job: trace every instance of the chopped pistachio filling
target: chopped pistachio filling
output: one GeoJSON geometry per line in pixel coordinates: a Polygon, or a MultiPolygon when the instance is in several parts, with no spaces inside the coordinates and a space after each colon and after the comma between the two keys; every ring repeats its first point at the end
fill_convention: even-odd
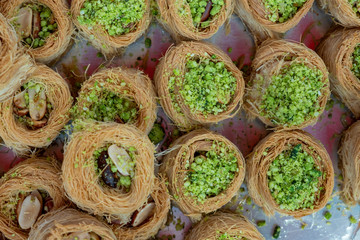
{"type": "Polygon", "coordinates": [[[263,3],[268,13],[267,17],[270,21],[275,22],[283,23],[292,18],[298,11],[307,1],[308,0],[262,0],[263,3]]]}
{"type": "Polygon", "coordinates": [[[121,35],[126,34],[135,30],[138,22],[142,19],[145,13],[146,6],[144,0],[126,0],[128,1],[120,0],[86,0],[83,5],[78,18],[79,24],[86,25],[89,29],[96,28],[96,25],[101,25],[105,31],[107,31],[110,36],[117,36],[121,35]]]}
{"type": "Polygon", "coordinates": [[[107,144],[107,145],[94,151],[93,158],[94,156],[94,163],[96,174],[101,175],[102,183],[111,187],[126,190],[124,191],[129,191],[131,184],[132,180],[135,175],[136,161],[135,155],[137,150],[133,147],[126,148],[126,153],[130,158],[130,162],[125,156],[121,155],[117,155],[117,159],[118,167],[114,162],[108,152],[108,150],[111,144],[107,144]],[[118,165],[122,171],[120,174],[118,165]],[[124,174],[125,171],[128,174],[124,174]]]}
{"type": "Polygon", "coordinates": [[[348,1],[352,8],[354,12],[358,15],[360,15],[360,1],[358,0],[348,0],[348,1]]]}
{"type": "MultiPolygon", "coordinates": [[[[205,28],[209,26],[211,22],[220,11],[225,4],[224,0],[184,0],[184,4],[188,4],[191,14],[194,26],[197,27],[205,28]]],[[[180,15],[185,15],[184,12],[184,7],[183,7],[179,9],[180,13],[180,15]]]]}
{"type": "Polygon", "coordinates": [[[196,152],[197,156],[195,156],[193,162],[187,162],[184,169],[188,170],[184,180],[185,195],[193,197],[199,202],[203,202],[208,198],[217,196],[229,186],[234,178],[239,169],[235,152],[227,147],[224,142],[214,142],[210,151],[204,152],[196,152]]]}
{"type": "Polygon", "coordinates": [[[165,133],[163,129],[160,124],[156,123],[155,123],[148,136],[152,143],[156,145],[157,144],[161,142],[164,138],[165,137],[165,133]]]}
{"type": "Polygon", "coordinates": [[[269,188],[272,196],[281,209],[293,211],[300,209],[313,209],[315,203],[319,197],[320,192],[324,188],[319,186],[320,178],[324,175],[316,164],[314,159],[307,151],[303,150],[302,145],[298,144],[290,149],[284,151],[278,155],[270,165],[267,174],[269,188]]]}
{"type": "Polygon", "coordinates": [[[32,48],[36,48],[44,46],[48,37],[53,33],[57,31],[58,27],[52,12],[49,7],[41,4],[25,3],[20,6],[18,14],[15,19],[12,23],[16,30],[22,38],[22,43],[32,48]]]}
{"type": "MultiPolygon", "coordinates": [[[[303,63],[294,63],[283,67],[278,75],[272,76],[271,83],[267,88],[265,93],[262,97],[262,101],[260,107],[260,114],[270,119],[275,124],[279,124],[291,126],[298,125],[311,118],[319,116],[320,112],[320,107],[318,99],[321,95],[321,91],[325,84],[322,80],[323,76],[322,72],[318,69],[313,69],[307,66],[303,63]]],[[[259,86],[259,91],[262,91],[262,86],[259,86]]]]}
{"type": "Polygon", "coordinates": [[[88,119],[92,119],[98,121],[106,122],[113,121],[120,123],[131,123],[135,121],[138,112],[137,105],[133,100],[115,93],[103,88],[96,82],[89,92],[83,93],[79,96],[77,100],[82,103],[81,108],[77,103],[71,110],[72,115],[76,118],[88,119]]]}
{"type": "Polygon", "coordinates": [[[209,114],[216,115],[227,109],[227,106],[231,101],[235,93],[237,85],[237,81],[231,72],[227,70],[224,62],[218,60],[216,56],[212,54],[211,58],[205,58],[193,57],[189,55],[186,64],[186,72],[182,73],[177,69],[173,69],[173,75],[169,81],[169,90],[175,108],[178,112],[182,112],[178,103],[180,101],[176,92],[177,88],[181,95],[185,104],[189,107],[192,112],[196,113],[201,112],[205,117],[209,114]]]}
{"type": "Polygon", "coordinates": [[[360,79],[360,44],[358,44],[355,48],[353,54],[351,55],[352,65],[351,71],[352,71],[355,76],[359,79],[360,79]]]}

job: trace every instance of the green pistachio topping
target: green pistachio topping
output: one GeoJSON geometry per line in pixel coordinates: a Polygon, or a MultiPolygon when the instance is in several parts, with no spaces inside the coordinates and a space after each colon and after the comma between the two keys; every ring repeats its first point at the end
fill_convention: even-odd
{"type": "Polygon", "coordinates": [[[328,220],[332,217],[332,214],[328,211],[326,211],[324,215],[324,217],[327,221],[328,220]]]}
{"type": "Polygon", "coordinates": [[[234,150],[230,149],[222,142],[213,142],[211,151],[203,152],[197,152],[198,156],[194,158],[193,162],[186,162],[185,168],[188,172],[184,179],[185,195],[193,197],[199,202],[203,202],[208,198],[213,197],[218,195],[227,188],[234,178],[239,169],[236,156],[234,150]]]}
{"type": "Polygon", "coordinates": [[[104,29],[111,36],[117,36],[121,35],[126,34],[135,30],[139,21],[144,17],[146,5],[144,0],[126,0],[128,1],[120,0],[86,0],[83,5],[78,18],[79,23],[85,25],[91,29],[96,27],[96,25],[101,25],[104,29]]]}
{"type": "MultiPolygon", "coordinates": [[[[323,75],[321,71],[317,69],[313,69],[307,66],[303,63],[294,63],[283,67],[278,75],[273,76],[270,84],[267,88],[265,93],[262,97],[262,102],[260,106],[260,114],[270,119],[273,123],[288,126],[300,125],[305,121],[315,117],[319,116],[321,108],[317,99],[322,95],[321,91],[325,84],[322,80],[323,79],[323,75]]],[[[262,86],[258,85],[258,91],[261,91],[262,86]]],[[[262,77],[260,76],[260,81],[262,77]]]]}
{"type": "Polygon", "coordinates": [[[173,75],[169,81],[169,86],[170,94],[173,100],[175,109],[179,112],[182,112],[178,104],[179,100],[175,90],[178,88],[184,102],[190,109],[193,113],[201,113],[206,116],[209,114],[216,115],[227,109],[227,105],[231,102],[233,96],[234,96],[237,84],[237,81],[230,71],[227,70],[225,64],[214,55],[210,58],[191,57],[189,54],[189,58],[186,63],[186,72],[182,73],[177,69],[173,69],[173,75]]]}
{"type": "Polygon", "coordinates": [[[194,26],[197,27],[205,28],[209,26],[211,22],[220,11],[225,4],[224,0],[184,0],[182,7],[179,10],[181,16],[187,15],[185,9],[185,3],[189,6],[194,26]]]}
{"type": "Polygon", "coordinates": [[[165,137],[165,133],[163,129],[160,124],[156,123],[151,130],[148,136],[152,143],[156,145],[157,144],[161,142],[164,138],[165,137]]]}
{"type": "Polygon", "coordinates": [[[113,121],[120,123],[132,123],[136,119],[138,111],[136,103],[131,99],[127,97],[122,96],[102,87],[97,81],[94,85],[89,91],[85,93],[81,93],[78,98],[78,102],[82,103],[81,108],[77,103],[71,110],[72,115],[76,118],[88,119],[92,119],[98,121],[106,122],[113,121]]]}
{"type": "Polygon", "coordinates": [[[351,215],[349,218],[350,223],[352,224],[356,224],[357,223],[357,219],[353,216],[351,215]]]}
{"type": "Polygon", "coordinates": [[[351,5],[354,12],[358,15],[360,15],[360,1],[358,0],[348,0],[349,4],[351,5]]]}
{"type": "Polygon", "coordinates": [[[266,221],[264,220],[260,220],[256,222],[257,226],[261,227],[266,226],[266,221]]]}
{"type": "Polygon", "coordinates": [[[280,235],[281,231],[281,227],[279,226],[275,226],[272,237],[274,239],[278,239],[280,235]]]}
{"type": "Polygon", "coordinates": [[[351,70],[354,75],[359,79],[360,79],[360,44],[358,44],[355,48],[353,53],[351,57],[352,61],[352,66],[351,70]]]}
{"type": "Polygon", "coordinates": [[[298,11],[307,1],[308,0],[262,0],[265,7],[268,12],[267,18],[271,21],[273,22],[277,22],[281,23],[285,22],[293,17],[298,11]]]}
{"type": "Polygon", "coordinates": [[[286,150],[279,154],[270,165],[267,173],[268,181],[268,186],[272,196],[281,209],[293,211],[300,209],[312,209],[319,196],[320,192],[323,188],[319,186],[320,179],[323,174],[315,163],[314,158],[306,151],[302,149],[302,144],[295,145],[288,150],[286,150]]]}

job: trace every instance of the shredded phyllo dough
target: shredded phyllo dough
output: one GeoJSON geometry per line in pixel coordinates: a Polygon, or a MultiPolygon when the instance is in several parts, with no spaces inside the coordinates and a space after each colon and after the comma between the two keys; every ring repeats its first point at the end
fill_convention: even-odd
{"type": "Polygon", "coordinates": [[[167,219],[168,214],[170,207],[170,196],[167,189],[166,184],[164,179],[160,179],[156,178],[154,187],[153,191],[150,196],[154,201],[155,205],[155,209],[153,214],[149,220],[139,226],[135,227],[131,227],[113,226],[114,232],[118,239],[149,239],[149,237],[156,235],[159,230],[160,229],[165,226],[167,219]]]}
{"type": "Polygon", "coordinates": [[[214,35],[231,15],[234,9],[235,1],[231,0],[161,0],[157,0],[157,4],[156,15],[159,21],[173,37],[178,41],[187,39],[196,40],[200,40],[207,39],[214,35]]]}
{"type": "Polygon", "coordinates": [[[50,240],[61,239],[81,239],[77,236],[81,236],[90,240],[96,240],[100,239],[105,240],[116,240],[115,234],[113,232],[105,223],[94,217],[90,215],[71,208],[63,208],[49,213],[37,222],[34,226],[30,232],[28,240],[33,240],[46,239],[50,240]]]}
{"type": "Polygon", "coordinates": [[[325,65],[321,58],[313,51],[300,44],[285,40],[266,40],[259,48],[252,63],[252,72],[245,97],[245,102],[244,107],[251,119],[257,117],[267,125],[279,128],[288,129],[295,129],[302,128],[315,123],[325,109],[326,103],[330,95],[328,73],[325,65]]]}
{"type": "Polygon", "coordinates": [[[187,214],[190,214],[192,219],[197,219],[200,213],[209,213],[219,208],[231,199],[240,186],[244,178],[245,170],[245,163],[243,158],[237,147],[224,137],[201,128],[200,130],[195,130],[183,136],[174,142],[172,146],[174,150],[165,156],[164,162],[160,168],[160,172],[166,175],[169,182],[169,190],[181,210],[187,214]]]}
{"type": "Polygon", "coordinates": [[[245,217],[235,213],[218,211],[217,213],[204,217],[200,222],[193,226],[193,227],[186,236],[184,240],[191,240],[195,239],[200,240],[207,240],[211,239],[220,240],[264,240],[264,238],[258,231],[254,225],[245,217]]]}
{"type": "Polygon", "coordinates": [[[62,168],[62,173],[65,191],[69,197],[78,207],[98,216],[102,217],[110,224],[114,219],[121,224],[127,224],[132,214],[142,206],[152,192],[154,184],[154,154],[155,148],[146,135],[138,129],[132,126],[126,124],[110,123],[98,123],[90,122],[83,131],[78,131],[72,134],[71,139],[65,147],[65,153],[62,168]]]}
{"type": "Polygon", "coordinates": [[[33,157],[25,160],[8,171],[0,180],[0,224],[0,232],[4,233],[7,238],[22,240],[28,239],[29,231],[31,226],[28,221],[34,221],[34,223],[47,212],[56,210],[68,204],[66,199],[64,190],[62,186],[62,181],[59,177],[60,167],[56,160],[49,158],[37,158],[33,157]],[[23,217],[21,222],[20,220],[21,208],[23,207],[28,196],[36,192],[38,194],[32,196],[30,202],[33,202],[36,197],[39,204],[32,210],[40,215],[35,219],[34,216],[23,217]]]}
{"type": "Polygon", "coordinates": [[[71,110],[72,118],[76,120],[74,122],[75,129],[79,129],[83,128],[82,121],[93,120],[103,122],[115,122],[121,124],[130,124],[135,126],[144,132],[149,133],[153,125],[156,118],[156,113],[157,109],[155,97],[155,91],[151,80],[142,71],[118,67],[116,68],[104,69],[92,75],[88,80],[84,82],[79,93],[76,104],[71,110]]]}
{"type": "Polygon", "coordinates": [[[329,70],[330,74],[334,77],[329,78],[331,82],[330,86],[333,93],[340,98],[343,103],[349,108],[356,118],[360,118],[360,83],[359,79],[360,75],[360,70],[359,66],[360,60],[360,49],[359,44],[360,32],[358,28],[345,29],[341,28],[331,32],[320,44],[317,49],[318,54],[321,56],[329,70]]]}
{"type": "Polygon", "coordinates": [[[2,13],[6,18],[10,19],[10,22],[16,31],[19,39],[13,42],[21,42],[27,49],[29,54],[38,62],[46,64],[53,64],[68,50],[72,40],[72,35],[74,31],[74,27],[69,14],[69,7],[66,1],[58,1],[50,0],[34,1],[14,0],[12,1],[4,1],[1,5],[2,13]]]}
{"type": "Polygon", "coordinates": [[[164,57],[160,62],[155,73],[155,84],[159,96],[161,96],[160,102],[167,115],[171,118],[180,129],[189,130],[198,125],[218,122],[222,120],[230,118],[240,107],[244,90],[244,82],[242,74],[227,55],[215,46],[207,43],[187,41],[169,49],[164,57]]]}
{"type": "Polygon", "coordinates": [[[285,215],[289,215],[298,218],[311,214],[323,208],[329,200],[334,186],[334,172],[331,160],[325,148],[319,141],[309,134],[301,130],[283,131],[274,132],[265,137],[254,149],[252,153],[248,156],[247,167],[247,174],[249,195],[254,202],[262,208],[266,215],[274,215],[275,211],[285,215]]]}
{"type": "Polygon", "coordinates": [[[94,47],[100,50],[103,55],[107,58],[113,57],[119,54],[123,53],[124,49],[137,40],[140,36],[144,34],[148,27],[151,21],[150,8],[150,4],[151,0],[72,0],[71,5],[71,16],[74,23],[84,37],[89,40],[94,47]]]}
{"type": "Polygon", "coordinates": [[[345,131],[343,135],[338,153],[339,153],[340,162],[339,165],[342,172],[343,181],[342,188],[342,200],[348,205],[352,206],[357,204],[360,200],[360,187],[359,174],[357,170],[360,162],[360,140],[359,136],[360,132],[360,120],[351,125],[349,129],[345,131]]]}
{"type": "Polygon", "coordinates": [[[63,128],[69,119],[69,111],[72,105],[72,99],[68,84],[59,74],[44,65],[35,65],[32,70],[32,74],[28,76],[26,81],[17,91],[12,98],[0,103],[0,135],[7,146],[12,148],[18,155],[26,155],[30,153],[33,148],[41,148],[49,146],[63,128]]]}

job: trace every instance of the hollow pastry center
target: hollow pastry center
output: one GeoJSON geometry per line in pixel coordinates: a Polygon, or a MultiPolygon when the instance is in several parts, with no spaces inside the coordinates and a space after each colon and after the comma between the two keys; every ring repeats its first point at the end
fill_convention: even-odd
{"type": "Polygon", "coordinates": [[[48,37],[58,29],[58,26],[53,15],[52,11],[46,6],[42,4],[34,3],[23,3],[20,7],[15,17],[15,19],[12,23],[21,39],[23,44],[32,48],[36,48],[41,47],[46,43],[48,37]]]}
{"type": "Polygon", "coordinates": [[[134,122],[137,116],[138,111],[138,107],[135,101],[128,97],[124,97],[108,90],[102,90],[95,87],[90,91],[82,95],[78,98],[78,102],[82,102],[83,105],[79,108],[75,107],[72,111],[75,116],[81,117],[87,119],[91,119],[104,122],[114,121],[120,123],[129,123],[134,122]]]}
{"type": "MultiPolygon", "coordinates": [[[[301,124],[307,120],[319,116],[321,110],[318,100],[322,94],[321,91],[325,84],[323,81],[323,73],[318,69],[314,69],[307,66],[303,63],[293,63],[290,65],[284,65],[278,74],[271,77],[271,81],[265,92],[261,97],[260,114],[268,118],[275,124],[279,124],[292,126],[301,124]]],[[[258,76],[255,86],[255,91],[261,92],[263,91],[264,81],[263,76],[258,76]]]]}
{"type": "Polygon", "coordinates": [[[33,225],[36,221],[40,215],[44,214],[52,210],[54,206],[53,200],[48,193],[44,190],[39,189],[31,192],[19,192],[12,196],[6,201],[1,204],[1,208],[2,214],[9,217],[9,220],[15,223],[16,222],[21,229],[25,230],[29,230],[33,225]]]}
{"type": "Polygon", "coordinates": [[[33,130],[38,129],[44,127],[47,123],[51,112],[53,108],[47,97],[45,87],[42,83],[38,83],[34,81],[29,81],[21,87],[20,91],[14,96],[13,101],[13,113],[17,121],[25,125],[28,129],[33,130]]]}
{"type": "Polygon", "coordinates": [[[352,63],[352,67],[351,70],[354,75],[359,79],[360,79],[360,44],[357,44],[351,56],[352,63]]]}
{"type": "Polygon", "coordinates": [[[360,4],[359,0],[348,0],[348,2],[351,6],[354,12],[359,16],[360,12],[360,4]]]}
{"type": "Polygon", "coordinates": [[[262,0],[263,5],[264,4],[265,8],[267,11],[267,16],[266,16],[270,21],[275,22],[281,23],[285,22],[293,17],[298,11],[307,1],[308,0],[262,0]]]}
{"type": "Polygon", "coordinates": [[[79,231],[70,233],[67,234],[62,236],[62,239],[65,240],[101,240],[102,238],[94,232],[88,232],[79,231]]]}
{"type": "Polygon", "coordinates": [[[181,101],[178,97],[178,93],[180,93],[184,103],[188,106],[193,113],[201,113],[205,116],[210,114],[217,115],[227,109],[228,104],[230,103],[235,94],[237,87],[237,80],[230,71],[226,68],[225,64],[214,55],[207,57],[193,57],[189,55],[186,61],[185,72],[181,73],[179,69],[173,69],[173,75],[169,79],[169,91],[176,110],[180,113],[182,112],[179,104],[181,101]]]}
{"type": "Polygon", "coordinates": [[[224,0],[183,0],[183,3],[180,8],[179,11],[180,16],[187,16],[186,5],[187,4],[190,10],[190,11],[194,26],[198,28],[204,28],[208,27],[217,15],[225,4],[224,0]]]}
{"type": "Polygon", "coordinates": [[[135,171],[136,163],[135,159],[136,149],[133,147],[125,147],[115,144],[109,144],[104,147],[99,149],[94,152],[95,166],[96,173],[100,176],[104,184],[112,188],[116,188],[121,190],[125,192],[129,192],[133,177],[135,176],[135,171]]]}
{"type": "Polygon", "coordinates": [[[128,1],[120,0],[86,0],[83,5],[80,11],[80,15],[78,16],[78,20],[80,24],[85,25],[90,29],[96,28],[95,25],[101,25],[105,31],[107,31],[110,36],[117,36],[129,33],[135,31],[139,22],[144,16],[146,8],[145,0],[126,0],[128,1]]]}
{"type": "Polygon", "coordinates": [[[185,165],[185,169],[187,173],[185,176],[184,181],[185,196],[189,196],[200,202],[204,202],[208,198],[215,197],[223,191],[227,189],[235,177],[236,174],[239,170],[238,162],[234,151],[227,146],[222,142],[214,142],[209,151],[197,151],[192,162],[191,163],[188,159],[185,165]]]}
{"type": "Polygon", "coordinates": [[[268,186],[272,196],[275,201],[280,207],[282,209],[293,211],[303,209],[310,209],[314,208],[316,201],[320,198],[320,194],[323,189],[321,185],[321,179],[326,174],[321,172],[318,165],[316,165],[313,157],[308,152],[304,150],[301,144],[295,146],[291,146],[291,148],[280,153],[270,165],[267,172],[268,186]]]}

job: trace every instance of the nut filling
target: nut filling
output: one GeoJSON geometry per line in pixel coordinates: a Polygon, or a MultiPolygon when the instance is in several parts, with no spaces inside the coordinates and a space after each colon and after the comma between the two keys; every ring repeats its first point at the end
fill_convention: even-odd
{"type": "Polygon", "coordinates": [[[111,223],[113,224],[117,224],[126,227],[130,228],[133,227],[137,227],[147,223],[149,221],[150,221],[152,216],[154,215],[156,206],[154,201],[150,196],[148,200],[141,208],[137,210],[133,213],[129,222],[124,225],[124,223],[119,219],[115,216],[111,216],[111,223]]]}
{"type": "MultiPolygon", "coordinates": [[[[79,96],[77,100],[78,104],[71,109],[72,115],[76,118],[88,119],[92,119],[97,121],[108,122],[113,121],[119,123],[132,123],[135,121],[138,114],[138,106],[136,102],[129,97],[122,96],[101,87],[97,81],[89,92],[84,93],[79,96]],[[78,103],[81,102],[81,105],[78,103]]],[[[107,81],[111,81],[110,79],[107,81]]]]}
{"type": "Polygon", "coordinates": [[[234,95],[237,87],[237,81],[231,72],[227,70],[224,62],[218,60],[217,56],[213,55],[208,58],[201,58],[193,56],[189,53],[186,65],[186,72],[181,74],[179,69],[173,69],[173,75],[169,80],[169,90],[173,104],[177,112],[181,113],[180,104],[186,104],[193,113],[201,113],[205,116],[210,115],[208,114],[216,115],[226,110],[234,95]]]}
{"type": "Polygon", "coordinates": [[[99,25],[111,36],[118,36],[126,34],[132,32],[136,30],[138,24],[144,16],[146,7],[145,0],[129,0],[125,1],[121,0],[88,0],[84,2],[84,3],[80,11],[80,15],[77,18],[80,24],[85,25],[90,29],[98,27],[99,25]]]}
{"type": "Polygon", "coordinates": [[[11,221],[16,221],[21,229],[26,230],[30,229],[36,221],[41,214],[44,214],[52,210],[54,206],[54,202],[47,192],[43,190],[35,190],[31,192],[20,192],[14,195],[9,201],[2,203],[1,213],[8,216],[11,221]]]}
{"type": "Polygon", "coordinates": [[[291,126],[300,125],[313,117],[318,117],[320,113],[321,108],[318,100],[322,93],[322,90],[325,85],[322,81],[323,75],[319,69],[315,68],[311,68],[301,62],[299,63],[295,62],[288,65],[284,65],[280,70],[278,74],[271,76],[271,81],[264,92],[264,86],[265,76],[258,74],[253,84],[254,93],[252,94],[261,96],[262,100],[260,107],[260,114],[268,118],[275,124],[281,124],[285,126],[291,126]]]}
{"type": "Polygon", "coordinates": [[[262,0],[264,6],[267,11],[267,18],[272,22],[278,23],[282,23],[285,22],[293,17],[298,11],[307,1],[308,0],[262,0]]]}
{"type": "Polygon", "coordinates": [[[226,190],[231,183],[239,169],[237,159],[234,151],[228,148],[224,142],[209,142],[206,151],[197,151],[192,161],[186,160],[185,169],[187,172],[184,181],[185,196],[189,196],[202,203],[207,199],[219,195],[222,191],[226,190]]]}
{"type": "Polygon", "coordinates": [[[18,34],[21,38],[23,44],[32,48],[36,48],[44,46],[48,37],[57,30],[58,27],[52,12],[46,5],[30,3],[26,3],[21,5],[18,11],[14,21],[12,21],[12,24],[15,28],[18,34]]]}
{"type": "Polygon", "coordinates": [[[30,81],[22,86],[20,90],[14,97],[13,103],[14,105],[13,111],[16,119],[21,123],[22,123],[29,129],[33,130],[38,129],[44,127],[47,123],[52,109],[52,105],[48,101],[46,94],[45,88],[41,83],[37,83],[33,81],[30,81]]]}
{"type": "MultiPolygon", "coordinates": [[[[277,156],[271,164],[267,172],[268,186],[272,196],[281,209],[293,211],[300,209],[311,209],[314,207],[314,203],[320,198],[321,193],[324,189],[321,185],[322,179],[326,179],[326,174],[321,172],[319,166],[316,165],[314,157],[309,153],[303,149],[302,144],[299,144],[295,146],[289,146],[289,149],[284,151],[277,156]]],[[[265,156],[268,153],[264,152],[265,156]]]]}
{"type": "Polygon", "coordinates": [[[101,178],[103,183],[108,186],[112,188],[116,188],[125,192],[129,191],[131,186],[131,182],[135,175],[135,167],[136,163],[135,161],[136,149],[133,147],[124,148],[115,144],[108,144],[108,145],[95,151],[94,153],[95,165],[96,172],[101,178]]]}
{"type": "Polygon", "coordinates": [[[224,0],[184,0],[183,3],[179,9],[179,12],[180,16],[188,16],[191,12],[191,18],[192,16],[193,23],[196,28],[205,28],[209,26],[213,20],[214,20],[225,4],[224,0]]]}

